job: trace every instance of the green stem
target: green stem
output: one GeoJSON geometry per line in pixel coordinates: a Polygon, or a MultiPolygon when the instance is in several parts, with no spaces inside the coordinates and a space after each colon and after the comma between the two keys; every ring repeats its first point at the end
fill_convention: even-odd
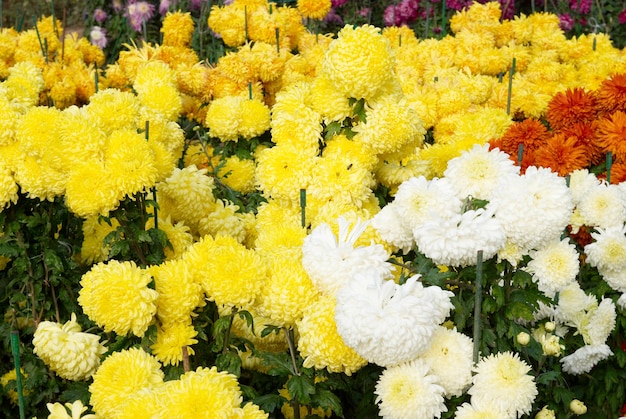
{"type": "Polygon", "coordinates": [[[606,153],[606,173],[607,183],[610,184],[611,180],[612,157],[612,151],[611,153],[610,151],[606,153]]]}
{"type": "Polygon", "coordinates": [[[507,103],[507,115],[510,115],[511,111],[511,107],[512,91],[513,76],[515,72],[516,64],[516,58],[514,57],[513,56],[511,68],[509,72],[509,82],[508,86],[507,103]]]}
{"type": "Polygon", "coordinates": [[[15,368],[16,372],[16,380],[18,399],[20,419],[25,419],[25,413],[23,393],[22,383],[21,376],[21,371],[19,355],[19,338],[18,331],[11,331],[11,344],[14,361],[15,368]]]}
{"type": "MultiPolygon", "coordinates": [[[[292,328],[285,327],[284,330],[288,344],[290,354],[292,362],[293,370],[294,375],[299,376],[301,375],[297,364],[295,344],[294,341],[294,332],[292,328]]],[[[294,419],[300,419],[300,407],[299,402],[294,396],[291,402],[294,412],[294,419]]]]}
{"type": "Polygon", "coordinates": [[[224,354],[228,351],[230,344],[229,345],[230,335],[234,319],[235,316],[237,312],[237,308],[233,308],[231,313],[230,315],[229,326],[226,330],[225,332],[224,341],[222,349],[222,354],[224,354]]]}
{"type": "Polygon", "coordinates": [[[480,351],[481,337],[481,316],[482,294],[482,280],[483,275],[482,273],[483,251],[479,250],[477,254],[476,277],[476,288],[474,306],[473,339],[474,337],[473,346],[473,360],[475,364],[477,364],[480,351]]]}

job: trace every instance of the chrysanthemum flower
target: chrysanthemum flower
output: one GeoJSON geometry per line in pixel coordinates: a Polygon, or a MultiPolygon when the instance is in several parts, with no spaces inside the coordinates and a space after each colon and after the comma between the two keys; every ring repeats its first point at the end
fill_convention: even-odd
{"type": "Polygon", "coordinates": [[[212,101],[207,111],[205,125],[209,128],[211,136],[218,137],[223,141],[237,141],[239,134],[238,128],[242,117],[242,103],[245,99],[240,96],[228,96],[212,101]]]}
{"type": "Polygon", "coordinates": [[[605,156],[602,148],[598,142],[597,137],[598,125],[596,120],[589,122],[572,122],[568,127],[564,128],[560,131],[566,138],[571,137],[575,138],[578,145],[583,146],[588,160],[592,164],[598,164],[605,156]]]}
{"type": "Polygon", "coordinates": [[[391,273],[391,266],[387,261],[388,255],[382,245],[356,246],[356,242],[367,227],[369,223],[359,221],[352,228],[349,222],[341,216],[337,221],[339,229],[337,236],[329,224],[324,223],[316,227],[305,239],[302,248],[303,255],[302,264],[318,290],[327,295],[334,295],[343,285],[349,281],[352,274],[359,271],[374,271],[382,277],[389,277],[391,273]],[[324,259],[324,263],[319,262],[324,259]]]}
{"type": "Polygon", "coordinates": [[[513,123],[499,140],[501,150],[508,154],[517,161],[519,145],[523,143],[524,152],[534,150],[545,143],[551,135],[546,126],[536,119],[527,118],[520,122],[513,123]]]}
{"type": "Polygon", "coordinates": [[[532,259],[527,265],[527,269],[533,276],[533,281],[537,283],[540,290],[550,297],[554,297],[562,289],[576,281],[579,270],[579,256],[574,245],[567,240],[553,241],[548,243],[544,246],[536,250],[531,250],[529,254],[532,259]]]}
{"type": "Polygon", "coordinates": [[[460,157],[450,160],[444,175],[450,181],[458,196],[463,200],[467,195],[479,199],[489,200],[494,191],[500,186],[500,182],[506,183],[511,176],[517,176],[519,173],[519,167],[514,166],[508,155],[502,152],[498,148],[490,150],[488,145],[475,145],[472,149],[464,152],[460,157]]]}
{"type": "Polygon", "coordinates": [[[624,144],[624,138],[626,138],[626,113],[620,110],[617,110],[598,121],[598,127],[597,136],[598,144],[602,147],[604,151],[611,152],[618,155],[625,156],[626,154],[626,147],[624,144]]]}
{"type": "Polygon", "coordinates": [[[207,235],[216,236],[220,235],[229,236],[238,242],[243,243],[246,237],[245,218],[245,213],[239,213],[239,205],[234,205],[228,200],[217,199],[214,203],[209,212],[202,218],[198,222],[197,232],[201,236],[207,235]]]}
{"type": "Polygon", "coordinates": [[[73,312],[71,319],[63,325],[49,321],[43,321],[38,325],[33,338],[34,351],[56,374],[65,379],[77,381],[89,379],[100,365],[100,357],[106,352],[106,348],[99,342],[100,337],[96,335],[82,332],[73,312]]]}
{"type": "Polygon", "coordinates": [[[587,261],[593,266],[598,268],[600,274],[613,272],[618,273],[626,272],[626,227],[613,226],[606,228],[597,228],[591,235],[595,241],[585,246],[584,250],[587,257],[587,261]]]}
{"type": "Polygon", "coordinates": [[[443,398],[444,388],[439,385],[438,378],[429,373],[429,367],[424,361],[418,359],[395,366],[386,368],[380,376],[375,388],[376,402],[379,406],[379,414],[386,419],[406,419],[431,418],[440,418],[442,413],[448,411],[443,398]]]}
{"type": "Polygon", "coordinates": [[[88,387],[91,394],[90,401],[94,411],[99,417],[118,417],[123,411],[125,404],[137,395],[163,384],[164,374],[160,368],[161,366],[157,359],[140,348],[131,348],[127,350],[115,352],[105,359],[100,367],[93,376],[93,383],[88,387]]]}
{"type": "Polygon", "coordinates": [[[149,273],[154,277],[155,285],[155,289],[158,294],[156,301],[156,313],[161,323],[168,325],[174,323],[180,323],[188,320],[192,314],[194,309],[204,305],[204,294],[200,285],[194,281],[193,271],[190,268],[185,260],[177,259],[177,260],[165,262],[160,265],[154,265],[149,268],[149,273]]]}
{"type": "Polygon", "coordinates": [[[68,402],[63,405],[60,403],[47,403],[47,408],[50,413],[48,416],[48,419],[97,419],[97,416],[95,414],[91,414],[83,415],[84,412],[88,410],[88,407],[83,405],[82,400],[77,400],[71,403],[68,402]]]}
{"type": "Polygon", "coordinates": [[[193,356],[194,350],[190,346],[198,342],[195,338],[198,333],[194,328],[189,317],[188,322],[176,322],[167,324],[157,329],[157,338],[155,343],[150,347],[154,356],[165,365],[177,365],[183,360],[183,347],[187,347],[188,354],[193,356]]]}
{"type": "Polygon", "coordinates": [[[465,390],[469,387],[472,381],[473,353],[473,342],[471,338],[453,329],[440,326],[434,332],[432,336],[430,346],[418,358],[424,360],[429,367],[430,373],[437,377],[439,383],[444,389],[444,395],[447,397],[457,397],[462,395],[465,390]]]}
{"type": "Polygon", "coordinates": [[[296,325],[299,333],[298,349],[304,360],[304,367],[314,367],[320,369],[326,368],[331,372],[341,372],[350,375],[366,365],[367,361],[360,356],[355,350],[346,345],[338,331],[335,321],[335,297],[322,296],[306,308],[303,317],[296,325]]]}
{"type": "Polygon", "coordinates": [[[78,216],[85,217],[101,215],[106,215],[118,206],[121,198],[112,178],[101,162],[100,164],[88,162],[78,163],[72,168],[66,183],[65,200],[69,209],[78,216]]]}
{"type": "Polygon", "coordinates": [[[113,331],[120,335],[125,335],[130,332],[141,338],[152,321],[156,310],[155,301],[159,294],[147,286],[153,280],[148,272],[136,266],[135,262],[127,262],[111,261],[107,263],[101,263],[93,266],[90,271],[84,274],[80,282],[82,287],[79,293],[78,300],[85,314],[107,332],[113,331]]]}
{"type": "Polygon", "coordinates": [[[270,128],[270,111],[268,107],[258,99],[249,99],[241,102],[241,117],[237,129],[242,137],[248,139],[259,136],[270,128]]]}
{"type": "Polygon", "coordinates": [[[598,108],[605,114],[609,114],[618,110],[622,110],[626,109],[626,74],[615,74],[603,81],[596,93],[597,95],[597,100],[598,108]]]}
{"type": "Polygon", "coordinates": [[[549,123],[552,130],[560,130],[569,126],[574,122],[590,122],[597,118],[596,101],[596,97],[594,93],[587,91],[583,88],[576,87],[572,89],[568,89],[564,92],[558,92],[551,100],[546,113],[546,118],[549,123]]]}
{"type": "Polygon", "coordinates": [[[237,8],[226,6],[221,6],[213,5],[208,15],[207,26],[214,32],[220,35],[222,39],[227,46],[234,47],[242,45],[247,41],[245,33],[245,24],[246,18],[244,13],[242,13],[241,8],[237,8]]]}
{"type": "Polygon", "coordinates": [[[300,260],[288,254],[284,256],[279,254],[268,257],[267,263],[269,275],[262,287],[255,306],[260,314],[272,320],[273,324],[284,326],[292,326],[302,318],[305,309],[318,298],[319,293],[303,267],[300,260]]]}
{"type": "Polygon", "coordinates": [[[168,13],[163,20],[162,25],[160,30],[163,34],[163,45],[168,45],[184,47],[190,47],[192,37],[194,30],[194,23],[190,13],[188,12],[184,13],[179,11],[174,13],[168,13]]]}
{"type": "Polygon", "coordinates": [[[332,5],[330,0],[297,0],[297,7],[301,15],[305,18],[309,18],[319,20],[323,19],[328,14],[330,10],[332,5]]]}
{"type": "Polygon", "coordinates": [[[392,71],[393,61],[389,41],[380,34],[380,30],[370,25],[366,25],[355,28],[348,24],[338,34],[338,38],[330,44],[323,66],[323,71],[344,95],[357,99],[374,97],[380,87],[388,81],[393,75],[392,71]]]}
{"type": "Polygon", "coordinates": [[[18,199],[18,187],[12,174],[12,171],[7,168],[4,163],[0,161],[0,211],[12,203],[15,204],[18,199]]]}
{"type": "Polygon", "coordinates": [[[532,405],[538,392],[533,376],[529,375],[531,368],[527,363],[520,359],[518,353],[506,352],[501,352],[482,358],[475,367],[475,374],[473,378],[473,386],[467,391],[472,397],[472,402],[479,402],[493,403],[503,411],[514,416],[531,413],[532,405]]]}
{"type": "Polygon", "coordinates": [[[371,224],[383,240],[401,250],[405,254],[409,252],[415,244],[412,230],[403,221],[398,209],[398,204],[391,202],[383,207],[371,220],[371,224]]]}
{"type": "Polygon", "coordinates": [[[324,117],[324,119],[327,124],[333,121],[342,121],[347,117],[351,115],[352,109],[349,103],[349,99],[335,88],[331,80],[323,75],[316,77],[311,86],[310,95],[310,104],[313,109],[324,117]]]}
{"type": "Polygon", "coordinates": [[[453,307],[450,301],[451,293],[434,286],[424,288],[416,275],[400,286],[372,271],[362,271],[352,275],[349,280],[336,294],[335,318],[337,330],[347,345],[352,348],[362,357],[381,366],[392,366],[415,359],[429,347],[433,333],[445,319],[453,307]]]}
{"type": "Polygon", "coordinates": [[[472,400],[472,403],[463,403],[462,405],[458,406],[454,417],[457,419],[505,419],[503,418],[511,419],[514,417],[502,409],[496,404],[491,402],[485,401],[480,402],[472,400]]]}
{"type": "Polygon", "coordinates": [[[534,153],[534,161],[536,166],[549,168],[561,176],[565,176],[575,170],[583,169],[590,164],[590,157],[585,146],[579,143],[575,137],[568,137],[561,133],[557,133],[552,136],[544,145],[536,149],[534,153]]]}
{"type": "Polygon", "coordinates": [[[617,185],[609,185],[605,183],[601,183],[592,188],[590,188],[582,198],[577,207],[583,220],[585,225],[602,228],[615,227],[621,227],[626,220],[626,208],[624,204],[624,195],[617,185]]]}
{"type": "Polygon", "coordinates": [[[12,66],[9,70],[9,77],[3,82],[3,86],[7,88],[7,97],[17,109],[25,110],[39,103],[39,95],[42,91],[44,87],[44,82],[42,70],[36,66],[33,62],[27,60],[25,61],[19,61],[12,66]]]}
{"type": "Polygon", "coordinates": [[[312,175],[311,183],[307,189],[307,194],[314,200],[318,200],[322,202],[334,202],[338,204],[353,204],[359,207],[365,201],[371,193],[375,183],[371,172],[364,167],[345,158],[320,157],[317,162],[316,169],[312,175]]]}
{"type": "Polygon", "coordinates": [[[99,128],[109,134],[115,130],[124,129],[136,129],[138,125],[139,102],[135,95],[129,92],[123,92],[116,89],[104,89],[90,97],[90,103],[85,107],[87,111],[88,116],[94,120],[99,128]]]}
{"type": "Polygon", "coordinates": [[[604,360],[613,354],[609,346],[605,344],[601,344],[597,345],[586,345],[578,349],[573,353],[561,359],[560,361],[563,365],[563,371],[569,374],[575,375],[579,375],[587,373],[596,365],[601,361],[604,360]]]}

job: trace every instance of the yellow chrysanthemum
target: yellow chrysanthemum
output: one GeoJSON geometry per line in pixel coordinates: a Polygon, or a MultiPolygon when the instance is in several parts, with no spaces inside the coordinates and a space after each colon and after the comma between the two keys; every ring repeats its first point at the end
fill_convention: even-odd
{"type": "Polygon", "coordinates": [[[160,368],[161,366],[157,359],[140,348],[132,348],[115,352],[105,359],[100,367],[93,376],[93,383],[88,387],[91,394],[90,401],[94,411],[99,416],[105,418],[117,418],[124,410],[125,404],[135,397],[147,392],[163,383],[164,374],[160,368]]]}
{"type": "Polygon", "coordinates": [[[375,182],[371,172],[364,166],[360,165],[358,161],[352,161],[351,159],[343,157],[320,157],[317,162],[316,169],[312,175],[311,183],[307,189],[307,193],[315,200],[322,202],[335,202],[338,204],[353,204],[357,206],[361,205],[368,197],[371,192],[371,188],[375,186],[375,182]]]}
{"type": "MultiPolygon", "coordinates": [[[[312,408],[311,406],[306,406],[299,404],[299,410],[300,412],[299,417],[305,417],[309,415],[313,415],[319,418],[326,418],[332,416],[332,410],[329,408],[325,410],[323,408],[319,407],[312,408]]],[[[287,400],[281,407],[281,413],[284,415],[285,419],[294,419],[294,409],[291,403],[292,397],[289,392],[288,388],[284,387],[280,389],[279,388],[278,393],[287,400]]]]}
{"type": "Polygon", "coordinates": [[[108,64],[105,70],[105,74],[103,79],[101,81],[106,87],[121,90],[126,90],[131,83],[125,73],[121,67],[118,63],[108,64]]]}
{"type": "Polygon", "coordinates": [[[318,76],[312,84],[309,98],[311,106],[316,112],[322,115],[326,123],[337,121],[341,122],[352,113],[352,108],[347,97],[335,88],[331,80],[323,76],[318,76]]]}
{"type": "Polygon", "coordinates": [[[18,166],[15,169],[14,177],[16,182],[20,185],[21,192],[25,194],[30,198],[36,198],[51,201],[57,196],[61,196],[64,192],[66,188],[66,173],[56,170],[51,166],[49,161],[42,162],[41,160],[28,155],[22,155],[24,160],[17,162],[18,166]]]}
{"type": "Polygon", "coordinates": [[[317,163],[318,159],[315,155],[315,151],[304,150],[286,145],[282,145],[266,149],[259,153],[257,157],[257,161],[256,182],[266,197],[295,203],[299,202],[300,190],[305,189],[309,186],[311,178],[311,174],[317,163]]]}
{"type": "Polygon", "coordinates": [[[224,165],[219,167],[218,176],[221,182],[233,189],[242,193],[249,193],[255,191],[255,161],[248,159],[240,159],[236,155],[226,158],[224,165]]]}
{"type": "Polygon", "coordinates": [[[170,121],[176,121],[182,112],[182,99],[176,86],[167,84],[154,84],[148,89],[139,93],[137,97],[143,108],[142,112],[147,120],[152,120],[160,117],[170,121]]]}
{"type": "Polygon", "coordinates": [[[66,183],[65,196],[65,200],[68,207],[72,212],[81,217],[85,217],[97,215],[106,215],[119,205],[120,197],[110,175],[106,170],[102,163],[77,163],[73,166],[66,183]]]}
{"type": "Polygon", "coordinates": [[[116,218],[110,218],[111,225],[104,221],[100,221],[100,216],[93,215],[85,218],[83,222],[82,229],[84,238],[81,248],[80,258],[83,263],[91,264],[96,263],[103,262],[108,259],[109,255],[110,247],[104,244],[105,237],[110,233],[116,230],[119,224],[116,218]]]}
{"type": "Polygon", "coordinates": [[[71,319],[64,324],[48,321],[40,322],[35,331],[33,338],[34,353],[46,363],[52,371],[62,378],[76,381],[85,380],[91,377],[100,365],[100,357],[108,350],[99,342],[100,336],[82,332],[81,328],[76,319],[76,315],[72,313],[71,319]]]}
{"type": "Polygon", "coordinates": [[[218,236],[218,235],[229,236],[241,244],[245,240],[246,232],[244,223],[243,214],[239,212],[239,206],[233,204],[227,200],[216,200],[209,213],[198,222],[198,234],[201,236],[205,235],[218,236]]]}
{"type": "Polygon", "coordinates": [[[399,99],[392,96],[386,96],[378,99],[372,107],[373,108],[367,110],[367,122],[359,125],[353,129],[358,133],[355,137],[355,141],[365,144],[375,153],[388,153],[398,151],[406,144],[424,136],[425,132],[421,121],[414,110],[408,106],[405,98],[399,99]]]}
{"type": "Polygon", "coordinates": [[[0,211],[12,203],[15,204],[18,199],[18,187],[12,174],[11,170],[1,161],[0,162],[0,211]]]}
{"type": "Polygon", "coordinates": [[[245,100],[240,104],[241,108],[241,119],[239,120],[238,131],[241,136],[247,139],[259,136],[270,128],[270,111],[268,107],[258,99],[251,99],[249,100],[245,100]]]}
{"type": "Polygon", "coordinates": [[[184,373],[179,380],[174,381],[162,397],[163,408],[160,413],[162,417],[175,417],[187,419],[200,418],[223,418],[238,417],[235,412],[239,410],[243,399],[236,376],[223,371],[218,371],[216,367],[199,367],[198,369],[184,373]]]}
{"type": "Polygon", "coordinates": [[[44,87],[44,82],[42,70],[36,66],[33,62],[27,61],[18,62],[9,69],[9,77],[2,83],[7,89],[9,100],[15,105],[23,109],[37,105],[39,101],[39,95],[42,91],[44,87]]]}
{"type": "Polygon", "coordinates": [[[88,410],[88,407],[83,405],[82,400],[76,400],[71,403],[68,402],[63,405],[58,402],[54,403],[47,403],[47,408],[50,413],[47,419],[97,419],[97,416],[93,414],[89,414],[83,415],[84,412],[88,410]]]}
{"type": "Polygon", "coordinates": [[[80,108],[73,107],[60,113],[57,119],[57,125],[55,129],[62,152],[60,156],[59,166],[69,168],[78,163],[102,159],[107,138],[104,132],[88,117],[84,107],[80,108]]]}
{"type": "MultiPolygon", "coordinates": [[[[158,221],[158,229],[163,231],[166,235],[169,242],[169,245],[165,247],[164,251],[166,260],[174,260],[179,258],[193,243],[193,237],[190,233],[190,229],[182,222],[172,223],[170,215],[165,218],[159,216],[158,221]]],[[[146,222],[146,230],[153,228],[155,228],[155,220],[153,216],[146,222]]]]}
{"type": "Polygon", "coordinates": [[[307,233],[306,228],[302,227],[301,218],[301,209],[295,205],[282,205],[279,201],[271,200],[267,203],[261,204],[258,209],[256,222],[257,236],[255,243],[255,249],[265,258],[271,259],[275,256],[283,255],[287,257],[300,258],[302,253],[301,248],[307,233]]]}
{"type": "Polygon", "coordinates": [[[297,0],[297,7],[301,15],[305,18],[320,20],[324,18],[328,14],[330,10],[332,5],[330,0],[297,0]]]}
{"type": "Polygon", "coordinates": [[[135,95],[129,92],[124,92],[114,89],[106,89],[98,92],[90,98],[90,103],[85,107],[90,118],[93,118],[99,128],[108,133],[121,129],[134,129],[138,126],[139,102],[135,95]]]}
{"type": "Polygon", "coordinates": [[[161,30],[160,30],[163,34],[163,45],[170,45],[184,47],[190,47],[192,37],[194,30],[194,23],[190,13],[188,12],[184,13],[179,11],[174,13],[168,13],[163,20],[161,30]]]}
{"type": "Polygon", "coordinates": [[[315,301],[319,294],[313,283],[304,269],[300,258],[276,255],[266,261],[270,269],[268,278],[261,290],[257,303],[256,308],[261,315],[270,319],[274,325],[291,327],[302,318],[304,309],[315,301]]]}
{"type": "Polygon", "coordinates": [[[323,71],[343,94],[356,99],[373,97],[381,86],[387,82],[393,75],[393,60],[389,41],[380,34],[380,29],[370,25],[364,25],[355,28],[351,25],[346,25],[338,34],[338,38],[330,44],[323,65],[323,71]]]}
{"type": "Polygon", "coordinates": [[[239,132],[238,128],[242,117],[242,103],[245,99],[240,96],[228,96],[212,101],[207,111],[205,124],[209,129],[210,136],[218,137],[223,141],[237,141],[239,136],[239,132]]]}
{"type": "Polygon", "coordinates": [[[198,283],[194,281],[194,276],[188,265],[184,260],[178,260],[165,262],[161,265],[151,266],[149,269],[150,274],[154,277],[156,291],[158,294],[156,301],[156,313],[162,324],[169,325],[175,323],[184,323],[190,319],[194,309],[204,305],[204,296],[202,288],[198,283]]]}
{"type": "MultiPolygon", "coordinates": [[[[5,387],[12,381],[17,381],[17,375],[16,370],[15,368],[0,376],[0,386],[5,387]]],[[[7,390],[4,390],[9,397],[12,403],[16,405],[18,404],[18,394],[16,390],[11,389],[7,390]]],[[[25,378],[29,375],[27,375],[21,367],[20,369],[21,377],[25,378]]],[[[24,395],[30,394],[31,390],[23,388],[24,395]]]]}
{"type": "Polygon", "coordinates": [[[79,293],[78,300],[85,314],[107,332],[113,331],[120,335],[125,335],[131,332],[137,336],[142,337],[153,319],[156,312],[157,291],[151,289],[147,286],[152,280],[151,274],[140,268],[133,262],[109,261],[111,262],[94,265],[91,270],[84,274],[80,282],[82,288],[79,293]]]}
{"type": "Polygon", "coordinates": [[[322,297],[306,308],[303,317],[297,324],[300,337],[298,341],[298,349],[304,360],[304,367],[314,367],[320,369],[326,368],[331,372],[341,372],[350,375],[366,365],[367,361],[359,356],[355,351],[347,346],[337,331],[334,315],[336,303],[334,297],[322,297]]]}
{"type": "Polygon", "coordinates": [[[157,329],[157,340],[151,347],[152,352],[157,359],[165,365],[178,365],[183,359],[183,347],[187,347],[187,353],[192,356],[195,352],[190,346],[198,342],[195,338],[198,333],[189,320],[188,322],[177,322],[167,324],[157,329]]]}
{"type": "Polygon", "coordinates": [[[316,111],[309,105],[310,87],[309,83],[298,83],[282,90],[276,94],[276,101],[272,109],[272,119],[271,123],[272,135],[272,141],[278,145],[287,144],[317,151],[322,132],[322,115],[316,111]]]}
{"type": "Polygon", "coordinates": [[[183,259],[188,261],[190,269],[193,270],[197,282],[201,284],[209,299],[220,306],[234,306],[246,309],[250,307],[263,287],[267,274],[267,269],[261,259],[254,250],[247,249],[233,238],[229,236],[217,236],[214,240],[205,235],[203,245],[193,246],[183,259]]]}

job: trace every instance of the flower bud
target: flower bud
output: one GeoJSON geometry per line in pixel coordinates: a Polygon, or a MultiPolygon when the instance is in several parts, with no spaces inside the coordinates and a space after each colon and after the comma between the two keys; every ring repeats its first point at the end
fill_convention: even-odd
{"type": "Polygon", "coordinates": [[[560,343],[559,337],[554,335],[545,335],[544,339],[541,340],[542,348],[545,356],[555,356],[557,357],[561,355],[564,348],[560,343]]]}
{"type": "Polygon", "coordinates": [[[549,321],[544,324],[544,329],[545,327],[546,332],[552,332],[555,330],[556,326],[554,322],[549,321]]]}
{"type": "Polygon", "coordinates": [[[581,401],[577,399],[573,399],[570,403],[569,407],[572,412],[577,415],[582,415],[586,413],[587,412],[587,408],[585,404],[581,401]]]}
{"type": "Polygon", "coordinates": [[[523,346],[525,346],[529,344],[530,342],[530,336],[528,333],[524,332],[519,332],[516,338],[518,343],[523,346]]]}
{"type": "Polygon", "coordinates": [[[556,418],[555,413],[553,410],[549,409],[547,405],[543,407],[541,411],[539,411],[535,417],[535,419],[554,419],[556,418]]]}

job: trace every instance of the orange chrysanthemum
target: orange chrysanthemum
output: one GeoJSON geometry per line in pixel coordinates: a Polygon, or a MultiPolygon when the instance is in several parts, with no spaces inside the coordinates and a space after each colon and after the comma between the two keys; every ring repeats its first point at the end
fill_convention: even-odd
{"type": "Polygon", "coordinates": [[[589,163],[589,157],[584,146],[578,144],[575,137],[567,137],[561,133],[553,135],[544,145],[535,151],[535,165],[542,167],[547,167],[561,176],[565,176],[575,170],[585,168],[589,163]]]}
{"type": "Polygon", "coordinates": [[[602,82],[601,86],[596,93],[597,94],[598,108],[601,113],[608,114],[612,113],[618,110],[622,111],[626,110],[626,74],[616,74],[602,82]]]}
{"type": "Polygon", "coordinates": [[[613,154],[626,157],[626,113],[621,111],[617,111],[598,121],[598,145],[606,152],[612,152],[613,154]]]}
{"type": "Polygon", "coordinates": [[[591,93],[582,88],[577,87],[573,89],[568,89],[564,92],[560,92],[554,95],[548,106],[546,117],[552,129],[557,130],[565,128],[576,122],[586,122],[595,120],[597,115],[595,94],[591,93]]]}
{"type": "Polygon", "coordinates": [[[524,152],[531,151],[536,149],[544,144],[549,139],[551,135],[547,128],[539,121],[535,119],[529,118],[511,125],[500,139],[501,150],[512,156],[517,156],[520,143],[524,145],[524,152]]]}
{"type": "Polygon", "coordinates": [[[567,137],[572,137],[576,138],[577,143],[584,146],[588,155],[590,163],[594,165],[598,164],[604,156],[602,148],[598,145],[597,133],[598,125],[596,120],[589,122],[575,122],[566,128],[560,131],[562,133],[567,137]]]}
{"type": "Polygon", "coordinates": [[[622,182],[626,181],[626,162],[622,161],[614,163],[611,167],[610,184],[618,184],[622,182]]]}

